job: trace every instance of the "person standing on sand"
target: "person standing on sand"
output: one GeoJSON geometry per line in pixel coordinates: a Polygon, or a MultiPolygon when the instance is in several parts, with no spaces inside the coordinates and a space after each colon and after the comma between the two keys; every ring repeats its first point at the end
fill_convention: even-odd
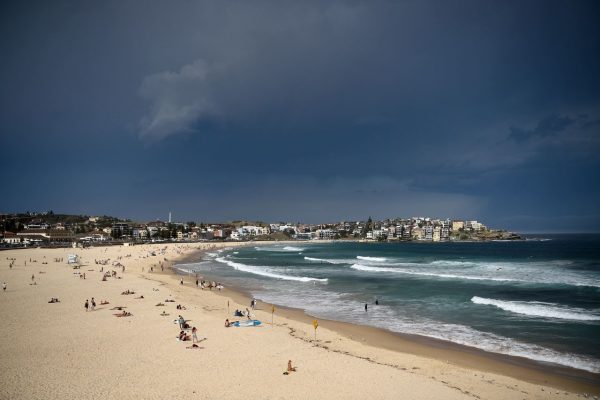
{"type": "Polygon", "coordinates": [[[5,292],[7,287],[6,283],[4,281],[2,287],[3,285],[3,291],[5,292]]]}
{"type": "Polygon", "coordinates": [[[89,308],[89,303],[87,298],[84,305],[86,312],[87,312],[89,308]]]}
{"type": "Polygon", "coordinates": [[[91,310],[93,311],[95,310],[96,302],[95,304],[95,300],[92,296],[91,301],[91,310]]]}
{"type": "Polygon", "coordinates": [[[34,274],[33,273],[31,277],[32,283],[35,279],[34,274]]]}
{"type": "Polygon", "coordinates": [[[192,339],[193,343],[198,342],[197,333],[197,329],[198,328],[194,327],[192,329],[192,339]]]}
{"type": "Polygon", "coordinates": [[[180,284],[183,285],[183,278],[180,279],[180,284]]]}

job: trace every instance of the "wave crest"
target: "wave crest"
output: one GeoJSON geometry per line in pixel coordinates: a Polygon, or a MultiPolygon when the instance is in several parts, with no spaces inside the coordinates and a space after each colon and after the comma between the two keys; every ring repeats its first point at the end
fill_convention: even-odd
{"type": "Polygon", "coordinates": [[[470,301],[476,304],[494,306],[503,310],[518,314],[534,317],[538,317],[579,321],[600,321],[600,315],[591,314],[586,310],[575,308],[569,308],[557,304],[540,302],[511,301],[483,298],[475,296],[470,301]]]}
{"type": "Polygon", "coordinates": [[[360,260],[366,261],[381,262],[386,262],[387,260],[387,258],[381,257],[376,257],[360,256],[355,257],[360,260]]]}
{"type": "Polygon", "coordinates": [[[219,257],[215,259],[218,262],[228,265],[233,268],[237,270],[253,274],[272,278],[277,279],[294,281],[303,282],[315,281],[320,282],[326,282],[329,280],[327,278],[323,279],[307,277],[302,277],[287,275],[280,274],[271,272],[266,268],[257,266],[253,266],[235,262],[228,260],[224,258],[219,257]]]}

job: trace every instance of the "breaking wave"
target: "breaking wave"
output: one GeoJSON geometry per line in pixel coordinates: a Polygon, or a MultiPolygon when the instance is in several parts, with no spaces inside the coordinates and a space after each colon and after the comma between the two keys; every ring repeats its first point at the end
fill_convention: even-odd
{"type": "Polygon", "coordinates": [[[308,261],[322,262],[332,264],[347,264],[348,262],[347,260],[327,259],[316,258],[310,257],[306,257],[305,255],[304,259],[308,261]]]}
{"type": "Polygon", "coordinates": [[[314,281],[321,282],[327,282],[329,279],[323,279],[307,277],[302,277],[287,275],[271,272],[269,268],[248,265],[231,261],[221,257],[217,257],[215,260],[220,263],[225,264],[237,270],[253,274],[272,278],[277,279],[293,281],[304,282],[314,281]]]}
{"type": "Polygon", "coordinates": [[[477,304],[494,306],[503,310],[527,316],[549,318],[578,321],[600,321],[600,315],[590,314],[587,310],[576,308],[569,308],[552,303],[517,301],[509,301],[484,298],[474,296],[470,301],[477,304]]]}
{"type": "Polygon", "coordinates": [[[379,267],[375,267],[367,266],[359,264],[355,264],[351,266],[351,268],[357,270],[369,272],[384,272],[397,273],[409,275],[424,276],[428,276],[440,278],[455,279],[478,280],[484,281],[489,280],[505,282],[525,282],[525,281],[503,278],[497,278],[478,276],[461,275],[437,273],[429,272],[422,272],[399,269],[400,268],[379,267]]]}
{"type": "Polygon", "coordinates": [[[303,248],[292,246],[286,246],[282,247],[270,246],[260,247],[256,246],[254,250],[260,251],[281,252],[300,252],[306,250],[303,248]]]}
{"type": "Polygon", "coordinates": [[[366,261],[381,262],[386,262],[387,260],[386,258],[382,257],[374,257],[360,256],[355,257],[360,260],[366,261]]]}
{"type": "MultiPolygon", "coordinates": [[[[376,273],[376,272],[401,274],[446,279],[450,279],[480,281],[511,282],[520,284],[539,285],[567,285],[581,287],[600,287],[600,281],[589,277],[573,275],[551,274],[534,274],[534,271],[514,271],[509,274],[496,274],[497,270],[503,270],[498,264],[477,265],[470,262],[471,266],[483,267],[484,269],[474,270],[470,269],[467,271],[463,268],[451,270],[449,269],[434,269],[426,268],[434,263],[438,266],[445,265],[458,267],[461,262],[455,261],[435,261],[429,264],[405,263],[385,264],[390,266],[372,266],[360,264],[353,264],[350,268],[361,271],[376,273]]],[[[469,266],[469,262],[464,262],[465,266],[469,266]]]]}

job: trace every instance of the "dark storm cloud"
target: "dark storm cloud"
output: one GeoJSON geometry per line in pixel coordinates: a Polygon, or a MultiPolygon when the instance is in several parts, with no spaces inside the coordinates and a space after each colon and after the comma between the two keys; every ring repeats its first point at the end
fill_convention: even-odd
{"type": "Polygon", "coordinates": [[[600,196],[598,185],[600,98],[599,6],[594,2],[394,2],[181,2],[106,2],[91,4],[68,2],[2,5],[0,31],[1,53],[0,131],[3,147],[12,149],[0,160],[1,168],[18,176],[0,205],[3,209],[39,208],[70,209],[154,218],[170,208],[186,218],[263,218],[309,220],[417,214],[477,218],[518,230],[552,217],[576,230],[582,221],[575,214],[595,219],[600,196]],[[119,200],[102,200],[104,192],[128,194],[119,200]]]}
{"type": "Polygon", "coordinates": [[[511,138],[518,142],[526,141],[535,136],[545,137],[554,135],[563,131],[576,121],[568,116],[551,115],[541,120],[534,129],[528,130],[515,127],[511,127],[511,138]]]}

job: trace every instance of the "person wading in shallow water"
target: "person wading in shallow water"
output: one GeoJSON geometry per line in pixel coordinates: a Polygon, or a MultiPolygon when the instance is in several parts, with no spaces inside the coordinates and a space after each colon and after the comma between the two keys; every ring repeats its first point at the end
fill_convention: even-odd
{"type": "Polygon", "coordinates": [[[364,307],[365,311],[366,313],[368,310],[368,305],[366,302],[364,307]]]}

